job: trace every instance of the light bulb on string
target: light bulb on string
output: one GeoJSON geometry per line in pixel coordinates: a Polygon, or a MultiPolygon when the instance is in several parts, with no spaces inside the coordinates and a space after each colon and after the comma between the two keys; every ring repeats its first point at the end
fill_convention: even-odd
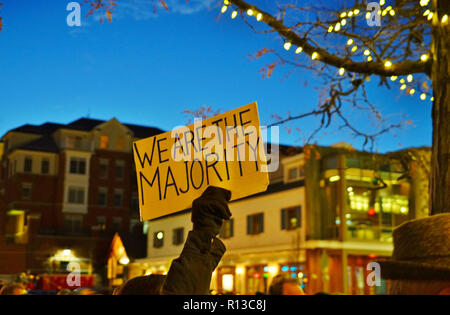
{"type": "Polygon", "coordinates": [[[237,16],[238,12],[237,11],[233,11],[231,15],[232,20],[233,19],[237,16]]]}
{"type": "Polygon", "coordinates": [[[298,47],[295,52],[297,54],[301,53],[303,51],[303,47],[298,47]]]}
{"type": "Polygon", "coordinates": [[[287,50],[289,50],[291,46],[291,42],[286,42],[284,45],[284,49],[287,50]]]}

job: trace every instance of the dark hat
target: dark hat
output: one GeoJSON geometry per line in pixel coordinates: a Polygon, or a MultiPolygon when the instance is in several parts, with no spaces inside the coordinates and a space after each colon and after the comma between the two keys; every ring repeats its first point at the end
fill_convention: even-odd
{"type": "Polygon", "coordinates": [[[411,279],[434,280],[450,280],[450,213],[446,213],[409,221],[402,224],[393,231],[393,238],[394,248],[391,260],[383,261],[379,261],[381,268],[381,277],[387,279],[411,279]]]}

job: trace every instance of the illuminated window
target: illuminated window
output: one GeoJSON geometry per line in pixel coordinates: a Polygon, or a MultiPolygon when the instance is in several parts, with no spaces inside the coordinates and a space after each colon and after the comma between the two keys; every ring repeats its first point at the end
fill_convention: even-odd
{"type": "Polygon", "coordinates": [[[125,139],[122,137],[118,137],[116,141],[116,149],[120,151],[123,151],[125,147],[125,139]]]}
{"type": "Polygon", "coordinates": [[[108,144],[109,138],[108,136],[100,136],[100,148],[102,149],[106,149],[108,148],[108,144]]]}
{"type": "Polygon", "coordinates": [[[281,209],[281,229],[284,230],[291,230],[297,228],[301,226],[301,206],[295,206],[297,207],[293,207],[285,209],[281,209]]]}
{"type": "Polygon", "coordinates": [[[228,292],[232,292],[234,289],[234,275],[232,274],[223,274],[222,277],[222,287],[223,291],[228,292]]]}
{"type": "Polygon", "coordinates": [[[155,248],[159,248],[163,247],[164,241],[164,232],[160,231],[159,232],[155,232],[153,238],[153,247],[155,248]]]}

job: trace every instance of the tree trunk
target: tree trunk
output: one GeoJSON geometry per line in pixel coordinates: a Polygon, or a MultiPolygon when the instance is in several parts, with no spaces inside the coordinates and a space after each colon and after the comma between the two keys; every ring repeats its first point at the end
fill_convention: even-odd
{"type": "Polygon", "coordinates": [[[432,111],[433,131],[431,166],[430,191],[430,215],[441,213],[450,212],[450,22],[447,22],[444,26],[441,22],[442,16],[450,13],[450,1],[446,0],[434,0],[434,7],[438,10],[433,19],[432,34],[432,53],[433,57],[432,76],[434,99],[432,111]]]}

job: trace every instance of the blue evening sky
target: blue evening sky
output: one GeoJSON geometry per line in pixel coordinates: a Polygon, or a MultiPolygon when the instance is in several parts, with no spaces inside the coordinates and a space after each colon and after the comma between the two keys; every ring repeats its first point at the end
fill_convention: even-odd
{"type": "MultiPolygon", "coordinates": [[[[307,71],[297,72],[285,79],[288,68],[277,68],[270,79],[262,79],[260,69],[274,60],[268,56],[252,61],[247,57],[264,47],[282,48],[282,41],[274,36],[255,34],[239,17],[231,21],[230,12],[220,16],[220,3],[210,0],[199,1],[168,0],[169,12],[159,7],[155,16],[149,0],[117,0],[119,6],[113,16],[113,22],[100,24],[97,17],[84,18],[87,8],[82,6],[82,27],[70,27],[66,23],[68,0],[0,0],[3,4],[0,11],[4,26],[0,36],[0,134],[26,123],[39,124],[49,121],[67,123],[82,117],[108,120],[114,116],[122,122],[154,126],[167,130],[187,122],[188,118],[182,111],[197,109],[204,105],[226,111],[257,100],[262,125],[273,122],[272,113],[284,116],[288,111],[293,115],[313,109],[318,102],[320,82],[307,71]]],[[[369,90],[373,103],[388,117],[398,117],[405,114],[413,123],[406,128],[380,137],[374,148],[382,152],[413,146],[431,145],[431,103],[422,101],[416,96],[400,96],[397,88],[390,90],[379,86],[375,77],[369,90]]],[[[317,120],[307,119],[281,126],[280,143],[304,145],[303,138],[317,126],[317,120]],[[285,127],[302,128],[303,136],[294,131],[290,134],[285,127]]],[[[315,141],[323,146],[345,140],[361,150],[362,141],[335,126],[318,134],[315,141]]],[[[358,122],[364,129],[369,124],[362,114],[358,122]]]]}

